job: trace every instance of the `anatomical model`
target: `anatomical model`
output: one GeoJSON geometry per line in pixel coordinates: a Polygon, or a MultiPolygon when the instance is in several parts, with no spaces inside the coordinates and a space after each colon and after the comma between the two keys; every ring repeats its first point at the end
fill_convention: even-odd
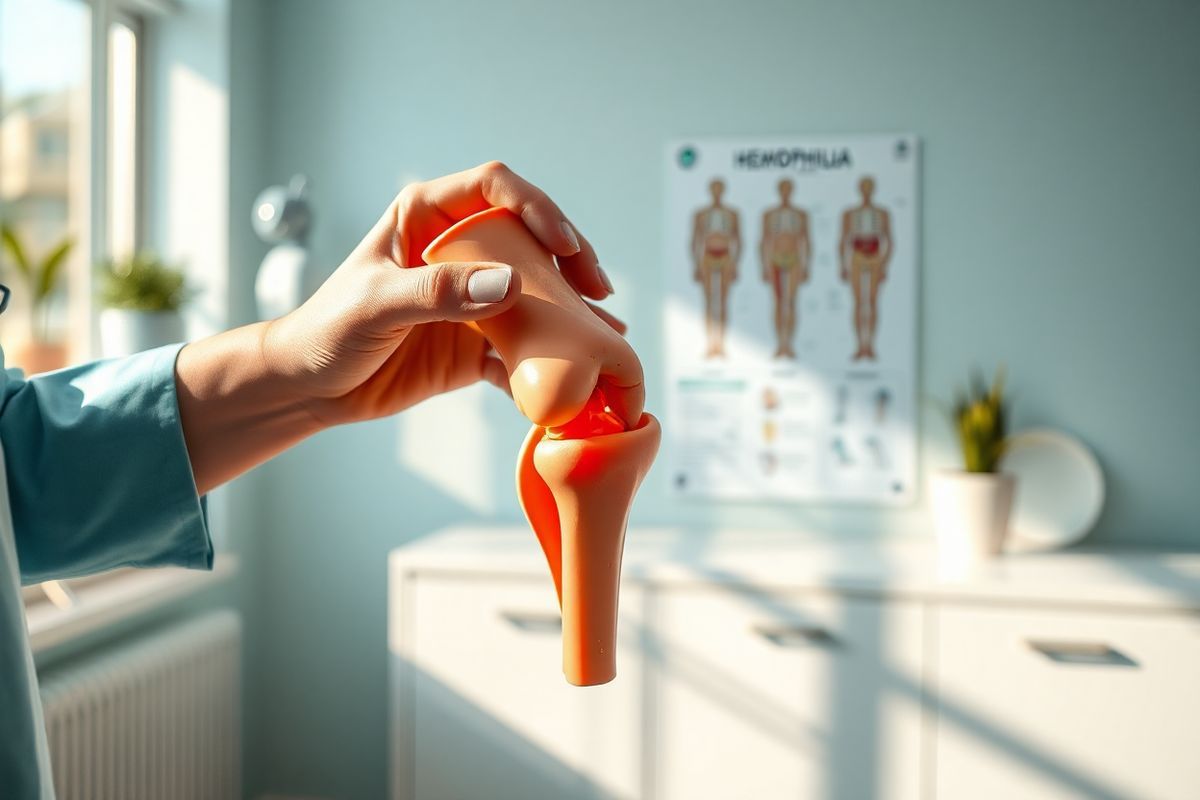
{"type": "Polygon", "coordinates": [[[492,261],[510,264],[520,277],[521,296],[510,310],[473,324],[487,337],[506,367],[513,398],[519,410],[534,423],[517,458],[518,498],[547,558],[563,617],[563,671],[569,683],[593,686],[611,681],[616,673],[615,652],[619,579],[626,524],[632,498],[655,457],[661,436],[658,420],[643,411],[645,396],[641,364],[628,342],[585,304],[560,274],[552,257],[512,212],[494,207],[457,223],[428,246],[422,257],[428,263],[448,261],[492,261]]]}
{"type": "Polygon", "coordinates": [[[693,279],[700,284],[704,296],[707,343],[705,358],[712,358],[725,355],[724,342],[728,318],[728,303],[730,290],[737,277],[737,266],[741,251],[741,242],[739,218],[736,211],[722,204],[725,183],[718,178],[710,182],[709,189],[712,203],[694,213],[691,249],[693,264],[693,279]]]}
{"type": "Polygon", "coordinates": [[[772,289],[774,300],[774,321],[777,341],[776,358],[795,358],[793,343],[797,320],[797,296],[800,285],[809,281],[809,262],[811,251],[808,213],[790,204],[794,182],[784,178],[778,185],[780,204],[766,211],[763,216],[763,227],[760,251],[763,279],[772,289]]]}
{"type": "Polygon", "coordinates": [[[843,212],[839,253],[841,265],[840,274],[842,280],[850,283],[854,301],[853,321],[857,342],[857,349],[851,359],[876,359],[874,343],[878,320],[878,297],[880,286],[886,278],[892,247],[890,216],[887,210],[874,204],[872,199],[876,184],[870,176],[864,176],[858,184],[862,203],[843,212]]]}

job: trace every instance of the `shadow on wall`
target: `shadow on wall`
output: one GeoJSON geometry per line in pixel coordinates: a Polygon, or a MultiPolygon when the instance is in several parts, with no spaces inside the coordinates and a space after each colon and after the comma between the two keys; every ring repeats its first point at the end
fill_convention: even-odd
{"type": "Polygon", "coordinates": [[[457,504],[469,516],[479,515],[487,519],[520,519],[515,493],[515,469],[518,447],[529,424],[516,410],[510,398],[490,385],[475,385],[428,401],[406,411],[397,418],[396,460],[399,465],[433,486],[457,504]]]}

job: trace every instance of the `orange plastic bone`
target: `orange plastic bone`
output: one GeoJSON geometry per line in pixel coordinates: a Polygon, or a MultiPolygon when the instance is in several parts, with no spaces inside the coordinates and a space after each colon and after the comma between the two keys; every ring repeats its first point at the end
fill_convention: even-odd
{"type": "Polygon", "coordinates": [[[548,561],[563,615],[563,671],[569,683],[592,686],[612,680],[616,672],[615,650],[621,558],[628,515],[634,495],[656,455],[661,435],[658,420],[642,411],[645,400],[641,364],[625,339],[595,315],[561,276],[553,259],[516,216],[503,209],[491,209],[461,221],[433,242],[423,253],[424,261],[496,261],[508,263],[521,274],[522,295],[509,311],[474,325],[488,338],[507,368],[515,404],[534,424],[521,449],[517,465],[518,498],[548,561]]]}

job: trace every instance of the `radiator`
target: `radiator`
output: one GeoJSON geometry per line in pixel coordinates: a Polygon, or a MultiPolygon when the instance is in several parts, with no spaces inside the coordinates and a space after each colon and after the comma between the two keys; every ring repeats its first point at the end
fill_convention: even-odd
{"type": "Polygon", "coordinates": [[[113,648],[41,676],[41,688],[55,784],[59,800],[233,800],[241,795],[240,756],[240,622],[233,612],[216,612],[113,648]]]}

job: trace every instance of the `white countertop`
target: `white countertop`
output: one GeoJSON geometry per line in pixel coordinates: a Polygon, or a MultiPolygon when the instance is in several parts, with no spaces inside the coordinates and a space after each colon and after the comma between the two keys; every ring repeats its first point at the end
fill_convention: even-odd
{"type": "MultiPolygon", "coordinates": [[[[940,575],[933,541],[915,537],[890,538],[767,531],[692,531],[664,528],[631,528],[627,536],[622,578],[675,586],[714,584],[744,586],[781,591],[823,590],[920,599],[953,599],[966,602],[1028,603],[1090,607],[1200,611],[1200,554],[1110,547],[1002,556],[965,575],[940,575]]],[[[477,573],[548,580],[548,570],[534,534],[523,526],[449,528],[391,551],[391,566],[400,575],[414,572],[477,573]]]]}

